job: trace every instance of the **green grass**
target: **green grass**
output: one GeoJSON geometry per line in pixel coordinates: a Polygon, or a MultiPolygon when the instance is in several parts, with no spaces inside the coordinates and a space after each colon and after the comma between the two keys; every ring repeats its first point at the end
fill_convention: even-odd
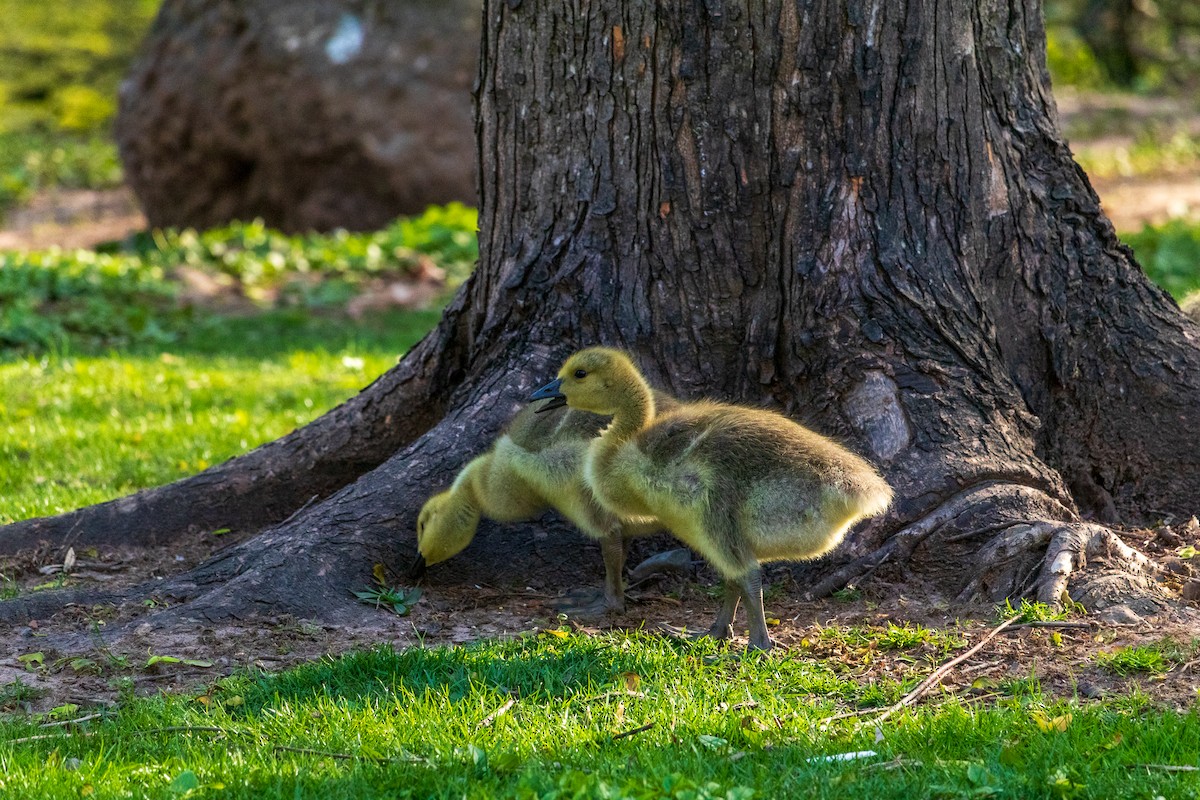
{"type": "Polygon", "coordinates": [[[1068,619],[1072,613],[1084,613],[1082,605],[1068,599],[1062,608],[1058,608],[1042,602],[1032,602],[1023,598],[1014,606],[1011,600],[1006,599],[1004,605],[997,608],[998,617],[1002,619],[1014,618],[1017,623],[1034,622],[1060,621],[1068,619]]]}
{"type": "Polygon", "coordinates": [[[1191,172],[1200,167],[1200,136],[1192,135],[1183,130],[1165,131],[1151,127],[1142,129],[1130,144],[1113,145],[1107,143],[1095,144],[1082,143],[1075,148],[1075,159],[1090,177],[1097,178],[1134,177],[1132,176],[1191,172]]]}
{"type": "Polygon", "coordinates": [[[17,132],[0,134],[0,212],[27,199],[39,190],[49,188],[74,189],[104,189],[120,185],[123,175],[115,143],[106,134],[56,134],[17,132]]]}
{"type": "Polygon", "coordinates": [[[1144,645],[1121,647],[1109,652],[1099,652],[1092,659],[1103,668],[1120,676],[1141,675],[1161,676],[1174,667],[1194,658],[1200,647],[1200,639],[1194,640],[1189,646],[1168,637],[1155,642],[1144,645]]]}
{"type": "Polygon", "coordinates": [[[447,290],[466,279],[477,257],[476,211],[457,203],[428,208],[422,215],[399,219],[380,232],[286,235],[265,227],[261,222],[237,223],[213,231],[157,231],[95,251],[0,252],[0,356],[68,349],[93,352],[133,346],[172,346],[204,322],[202,309],[178,302],[181,288],[173,273],[181,266],[206,275],[211,282],[259,303],[262,308],[336,310],[373,281],[401,280],[433,265],[445,271],[447,290]]]}
{"type": "Polygon", "coordinates": [[[1192,291],[1200,289],[1200,223],[1181,220],[1173,220],[1158,226],[1145,225],[1141,231],[1122,233],[1121,239],[1133,248],[1135,256],[1150,278],[1178,300],[1192,291]]]}
{"type": "Polygon", "coordinates": [[[834,626],[823,628],[810,646],[816,647],[841,646],[862,653],[871,650],[891,651],[898,650],[909,650],[923,646],[930,651],[945,654],[964,645],[964,639],[952,630],[942,631],[908,623],[898,625],[890,622],[885,626],[834,626]]]}
{"type": "Polygon", "coordinates": [[[367,324],[351,328],[342,319],[317,317],[302,311],[282,311],[244,319],[209,319],[164,350],[145,347],[121,354],[95,355],[59,354],[0,362],[0,523],[61,512],[181,478],[285,434],[354,394],[385,370],[436,322],[437,312],[397,312],[373,318],[367,324]]]}
{"type": "Polygon", "coordinates": [[[1115,705],[1056,702],[1034,693],[984,708],[956,699],[889,718],[878,741],[870,718],[820,722],[859,699],[864,688],[831,663],[790,655],[744,657],[712,642],[684,642],[653,636],[614,634],[587,637],[560,632],[512,641],[493,641],[452,649],[376,650],[325,660],[275,675],[255,671],[221,680],[190,695],[126,699],[113,711],[77,727],[40,728],[36,720],[11,717],[0,725],[0,792],[13,797],[63,798],[172,797],[270,798],[481,797],[620,798],[925,797],[1200,797],[1200,777],[1135,768],[1140,765],[1196,765],[1200,716],[1166,711],[1149,715],[1115,705]],[[869,749],[878,757],[828,762],[825,757],[869,749]],[[51,737],[12,743],[29,735],[51,737]]]}
{"type": "Polygon", "coordinates": [[[117,88],[159,6],[161,0],[77,0],[43,3],[20,0],[0,0],[0,141],[0,213],[43,188],[106,188],[120,183],[121,170],[109,129],[117,107],[117,88]]]}
{"type": "Polygon", "coordinates": [[[466,277],[477,255],[474,209],[450,203],[372,233],[287,236],[255,223],[238,223],[215,231],[161,231],[99,251],[0,253],[0,523],[58,513],[182,478],[298,428],[361,389],[390,366],[437,321],[439,310],[374,313],[356,323],[343,314],[346,300],[375,281],[399,280],[433,263],[446,271],[448,289],[466,277]],[[254,302],[238,317],[180,301],[181,287],[171,275],[182,264],[254,302]]]}
{"type": "Polygon", "coordinates": [[[0,712],[14,711],[23,703],[39,699],[45,696],[48,691],[27,684],[19,678],[0,686],[0,712]]]}

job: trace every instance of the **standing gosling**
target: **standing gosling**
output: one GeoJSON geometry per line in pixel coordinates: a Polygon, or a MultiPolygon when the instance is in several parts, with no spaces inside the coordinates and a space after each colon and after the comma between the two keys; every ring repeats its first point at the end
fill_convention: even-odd
{"type": "Polygon", "coordinates": [[[645,380],[625,352],[593,347],[570,356],[554,380],[531,397],[613,417],[612,422],[589,447],[583,473],[600,504],[623,521],[655,520],[703,557],[724,577],[724,598],[709,635],[728,639],[739,600],[745,600],[752,648],[771,649],[762,601],[761,562],[811,559],[833,550],[853,523],[886,510],[893,492],[869,463],[835,443],[773,412],[705,401],[679,404],[671,410],[659,409],[645,380]]]}
{"type": "MultiPolygon", "coordinates": [[[[661,531],[661,526],[649,521],[639,525],[625,525],[598,505],[582,474],[587,447],[608,421],[595,414],[570,409],[548,414],[537,413],[533,407],[526,407],[515,417],[490,450],[469,462],[459,473],[450,489],[432,496],[422,508],[417,523],[418,557],[409,574],[415,578],[423,574],[426,566],[446,560],[463,550],[474,538],[481,516],[505,523],[535,518],[553,507],[587,535],[600,541],[606,572],[602,600],[575,610],[586,613],[625,610],[623,575],[626,537],[661,531]]],[[[675,404],[669,396],[659,394],[658,401],[668,407],[675,404]]]]}

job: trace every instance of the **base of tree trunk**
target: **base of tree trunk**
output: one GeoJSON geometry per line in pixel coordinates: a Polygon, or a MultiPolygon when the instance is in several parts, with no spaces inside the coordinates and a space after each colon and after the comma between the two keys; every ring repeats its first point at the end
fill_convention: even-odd
{"type": "MultiPolygon", "coordinates": [[[[993,483],[960,493],[867,551],[855,554],[875,528],[867,527],[829,558],[800,565],[772,565],[767,571],[767,585],[780,584],[785,597],[830,604],[829,595],[849,586],[868,592],[951,597],[956,608],[988,615],[1007,598],[1026,598],[1057,606],[1074,601],[1109,623],[1130,624],[1180,603],[1177,592],[1162,580],[1171,573],[1106,527],[1081,521],[1045,519],[1057,503],[1035,490],[1013,484],[993,483]],[[971,578],[946,584],[946,571],[971,578]]],[[[343,494],[374,490],[356,485],[280,526],[218,552],[193,569],[119,590],[84,588],[36,592],[0,603],[0,623],[20,627],[35,619],[57,630],[62,619],[93,609],[118,609],[103,631],[104,641],[121,641],[138,629],[173,630],[224,624],[265,625],[284,616],[332,626],[369,627],[381,612],[356,600],[351,593],[372,585],[372,565],[382,562],[398,584],[414,553],[412,533],[400,526],[392,546],[384,551],[343,526],[331,527],[343,494]]],[[[603,570],[599,547],[551,514],[536,522],[502,526],[485,521],[474,544],[460,555],[431,569],[424,581],[424,603],[442,604],[446,594],[504,606],[533,592],[556,611],[552,601],[577,588],[600,586],[603,570]],[[498,551],[508,554],[504,563],[481,556],[498,551]]],[[[95,632],[74,630],[39,642],[67,653],[95,647],[95,632]]],[[[667,535],[633,541],[628,564],[679,545],[667,535]]],[[[705,598],[688,605],[695,619],[704,620],[715,610],[715,601],[705,598]]],[[[640,604],[633,601],[629,612],[612,620],[636,620],[640,604]]],[[[32,645],[12,639],[10,657],[32,645]]],[[[717,584],[717,575],[704,570],[698,580],[717,584]]],[[[52,563],[62,556],[46,550],[44,560],[52,563]]]]}

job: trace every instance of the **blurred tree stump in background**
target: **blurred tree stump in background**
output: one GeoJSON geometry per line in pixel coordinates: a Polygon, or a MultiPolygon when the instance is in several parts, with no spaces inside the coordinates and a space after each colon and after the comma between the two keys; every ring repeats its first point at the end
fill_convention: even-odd
{"type": "Polygon", "coordinates": [[[257,217],[285,230],[375,229],[401,214],[419,212],[428,205],[456,200],[474,204],[476,151],[470,92],[477,71],[480,0],[372,3],[365,0],[166,0],[121,91],[116,133],[127,177],[152,225],[206,227],[257,217]]]}

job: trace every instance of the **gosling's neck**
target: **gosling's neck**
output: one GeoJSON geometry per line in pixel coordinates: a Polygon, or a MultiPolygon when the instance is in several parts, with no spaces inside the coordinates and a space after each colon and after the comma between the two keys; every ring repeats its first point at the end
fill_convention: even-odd
{"type": "Polygon", "coordinates": [[[456,479],[450,493],[448,515],[454,521],[456,529],[473,534],[482,514],[485,471],[487,455],[475,459],[464,468],[456,479]]]}
{"type": "Polygon", "coordinates": [[[607,443],[616,445],[626,441],[651,424],[655,417],[656,409],[652,390],[641,375],[635,373],[629,377],[628,383],[616,397],[616,406],[612,416],[612,421],[602,434],[601,438],[607,443]]]}

